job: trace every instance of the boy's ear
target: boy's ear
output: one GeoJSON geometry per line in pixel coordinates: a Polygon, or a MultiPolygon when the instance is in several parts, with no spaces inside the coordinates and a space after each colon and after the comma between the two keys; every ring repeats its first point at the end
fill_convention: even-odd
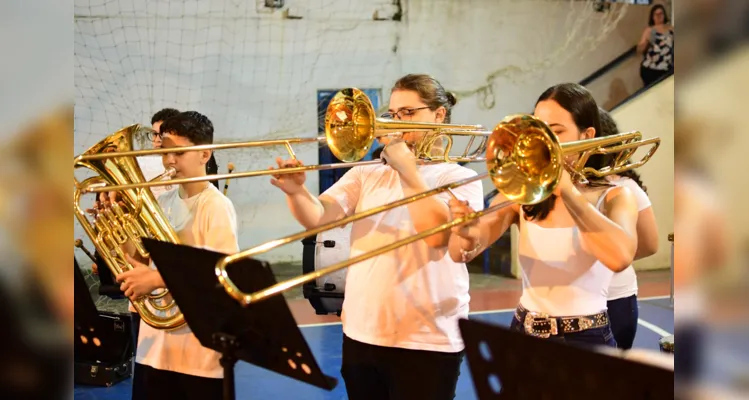
{"type": "Polygon", "coordinates": [[[201,163],[205,165],[209,160],[211,156],[212,151],[210,150],[203,150],[202,152],[201,159],[201,163]]]}

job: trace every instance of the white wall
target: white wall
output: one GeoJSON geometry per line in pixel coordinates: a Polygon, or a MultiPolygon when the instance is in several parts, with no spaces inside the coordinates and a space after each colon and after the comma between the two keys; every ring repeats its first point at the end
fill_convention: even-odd
{"type": "MultiPolygon", "coordinates": [[[[636,170],[641,174],[644,185],[647,187],[649,197],[655,214],[660,236],[658,252],[653,256],[639,260],[635,264],[635,269],[644,269],[661,268],[669,266],[671,261],[671,247],[667,237],[674,229],[673,211],[674,187],[674,79],[672,75],[665,81],[650,89],[632,101],[624,104],[611,113],[621,132],[632,131],[640,131],[645,139],[656,137],[661,138],[661,145],[648,163],[636,170]]],[[[633,156],[632,161],[639,160],[646,150],[642,148],[633,156]]]]}
{"type": "Polygon", "coordinates": [[[642,57],[637,55],[628,58],[611,70],[599,78],[585,86],[593,95],[597,103],[605,109],[609,110],[626,99],[644,86],[640,74],[640,65],[642,61],[642,57]]]}
{"type": "MultiPolygon", "coordinates": [[[[647,7],[627,6],[624,16],[610,34],[600,34],[613,14],[591,13],[588,2],[561,0],[514,0],[472,1],[416,0],[403,1],[403,21],[374,21],[372,15],[388,18],[399,9],[389,0],[304,1],[288,0],[286,12],[269,12],[256,5],[264,1],[201,0],[179,1],[132,0],[119,2],[75,0],[76,101],[75,153],[80,153],[109,134],[131,123],[148,123],[152,113],[164,107],[199,110],[214,120],[217,141],[257,140],[269,138],[316,136],[316,91],[320,89],[346,87],[381,88],[386,105],[390,85],[405,73],[431,73],[449,89],[463,95],[453,114],[455,123],[479,123],[491,128],[507,114],[532,111],[534,100],[546,87],[564,81],[578,81],[634,44],[646,22],[647,7]],[[489,84],[494,96],[476,92],[489,84]],[[283,19],[284,14],[302,19],[283,19]]],[[[239,214],[241,248],[300,231],[302,227],[289,216],[282,193],[270,185],[266,177],[232,181],[229,194],[239,214]]],[[[268,168],[283,149],[227,151],[216,154],[222,171],[232,161],[239,171],[268,168]]],[[[301,244],[291,244],[260,257],[273,261],[301,260],[301,244]]],[[[299,146],[296,153],[306,164],[317,164],[317,148],[299,146]]],[[[318,190],[317,174],[308,174],[309,189],[318,190]]],[[[84,235],[76,226],[76,238],[84,235]]],[[[484,190],[492,190],[487,179],[484,190]]]]}

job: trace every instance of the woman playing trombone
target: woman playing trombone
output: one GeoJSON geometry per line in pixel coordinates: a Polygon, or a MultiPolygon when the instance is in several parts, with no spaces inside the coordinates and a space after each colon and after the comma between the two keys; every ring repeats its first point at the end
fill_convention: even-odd
{"type": "MultiPolygon", "coordinates": [[[[349,399],[450,399],[454,397],[464,347],[457,322],[468,315],[469,285],[466,265],[462,261],[455,262],[446,254],[449,235],[447,231],[351,266],[347,274],[342,316],[343,329],[342,372],[349,399]]],[[[419,166],[406,144],[416,145],[425,133],[408,131],[401,140],[390,141],[381,155],[388,165],[358,166],[353,168],[331,187],[317,198],[304,187],[304,174],[276,175],[271,183],[286,192],[288,204],[294,216],[305,228],[309,229],[443,185],[476,175],[475,171],[453,164],[419,166]]],[[[351,258],[449,221],[448,196],[434,196],[354,222],[351,235],[351,258]]],[[[400,79],[393,87],[386,117],[406,121],[448,123],[456,99],[434,79],[426,75],[409,75],[400,79]]],[[[480,180],[455,190],[454,194],[478,209],[483,205],[483,192],[480,180]]],[[[283,168],[302,164],[294,160],[284,162],[279,158],[276,163],[283,168]]]]}
{"type": "MultiPolygon", "coordinates": [[[[482,218],[454,228],[449,245],[450,256],[457,262],[468,262],[501,237],[512,223],[519,226],[519,259],[522,270],[523,291],[510,328],[531,335],[569,343],[616,346],[607,314],[607,292],[612,275],[627,268],[633,261],[637,247],[637,203],[631,191],[627,187],[609,185],[605,180],[590,179],[587,184],[575,185],[566,169],[552,196],[540,203],[530,206],[511,205],[482,218]]],[[[582,86],[575,84],[560,84],[546,90],[537,100],[534,116],[546,122],[561,143],[592,138],[601,132],[598,107],[590,93],[582,86]]],[[[453,219],[474,211],[462,201],[450,200],[453,219]]],[[[493,204],[507,201],[500,193],[494,200],[493,204]]]]}

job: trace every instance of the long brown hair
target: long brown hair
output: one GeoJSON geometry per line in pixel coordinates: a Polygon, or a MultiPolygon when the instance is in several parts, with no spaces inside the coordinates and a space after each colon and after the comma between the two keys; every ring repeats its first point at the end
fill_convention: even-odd
{"type": "MultiPolygon", "coordinates": [[[[571,114],[574,122],[579,131],[583,131],[591,127],[595,129],[596,135],[600,135],[601,127],[599,112],[599,108],[590,92],[584,87],[575,83],[562,83],[549,88],[539,96],[536,105],[543,101],[550,100],[554,101],[571,114]]],[[[557,196],[553,194],[540,203],[533,205],[525,205],[522,207],[524,215],[527,220],[544,220],[553,209],[557,196]]]]}

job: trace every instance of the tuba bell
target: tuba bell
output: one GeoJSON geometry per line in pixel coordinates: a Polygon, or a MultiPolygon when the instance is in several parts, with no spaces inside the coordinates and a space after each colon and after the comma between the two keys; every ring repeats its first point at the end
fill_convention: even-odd
{"type": "MultiPolygon", "coordinates": [[[[120,247],[129,240],[142,258],[148,258],[149,254],[141,242],[141,236],[179,244],[179,238],[168,221],[151,190],[147,188],[126,189],[118,192],[121,196],[120,204],[110,203],[91,218],[81,205],[81,197],[92,187],[104,185],[138,184],[147,182],[135,156],[124,156],[101,159],[82,159],[78,156],[74,161],[74,169],[85,168],[93,171],[94,175],[81,182],[74,178],[74,212],[77,219],[112,273],[116,276],[133,268],[126,260],[124,250],[120,247]]],[[[181,327],[186,323],[182,314],[166,288],[136,300],[132,304],[144,322],[157,329],[173,330],[181,327]]],[[[86,151],[83,156],[133,150],[135,140],[145,138],[153,130],[136,124],[124,128],[110,135],[86,151]]],[[[171,170],[154,179],[159,179],[174,174],[171,170]]]]}

